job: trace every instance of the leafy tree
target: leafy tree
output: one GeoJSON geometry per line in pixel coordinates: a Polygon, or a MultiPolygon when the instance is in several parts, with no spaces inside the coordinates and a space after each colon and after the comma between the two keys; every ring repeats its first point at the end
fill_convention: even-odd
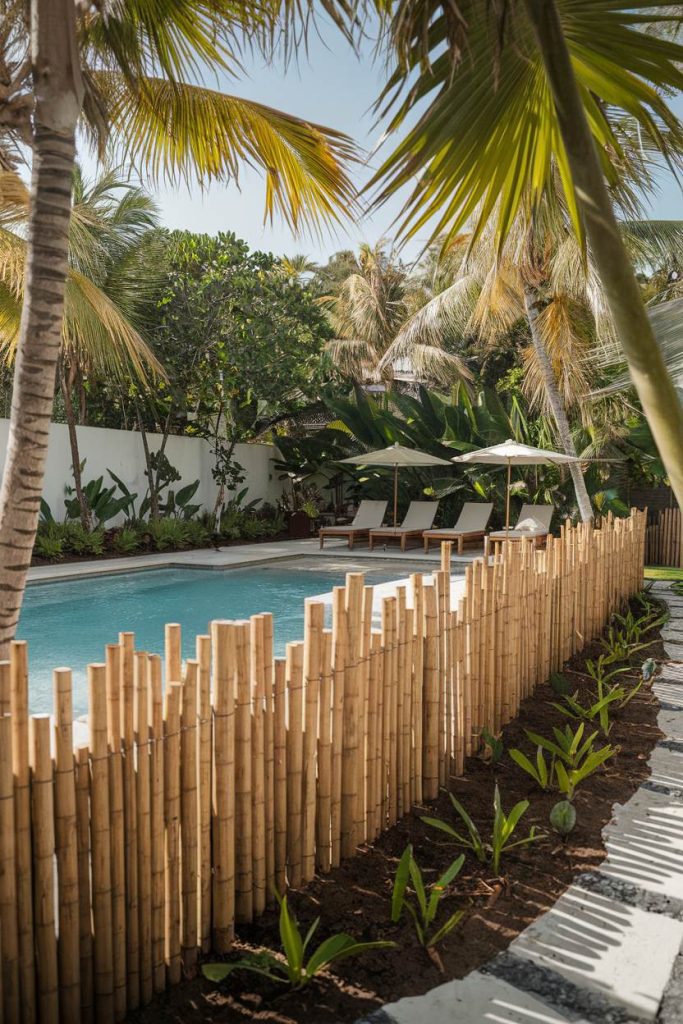
{"type": "Polygon", "coordinates": [[[308,289],[292,276],[282,273],[280,261],[269,254],[252,251],[231,232],[212,236],[178,232],[168,237],[168,273],[158,300],[160,321],[152,336],[155,352],[167,370],[170,382],[160,382],[154,398],[157,408],[162,410],[165,437],[180,421],[188,432],[205,436],[212,443],[215,459],[214,475],[219,488],[215,511],[222,505],[226,491],[240,482],[240,467],[234,463],[235,444],[260,434],[319,396],[322,374],[321,352],[330,332],[325,316],[308,289]]]}

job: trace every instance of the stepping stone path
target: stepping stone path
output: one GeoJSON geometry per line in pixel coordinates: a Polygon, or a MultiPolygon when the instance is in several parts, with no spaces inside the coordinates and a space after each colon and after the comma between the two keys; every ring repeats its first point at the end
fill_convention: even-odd
{"type": "Polygon", "coordinates": [[[673,593],[665,583],[656,583],[656,596],[668,604],[672,618],[663,631],[667,661],[653,686],[661,704],[657,722],[664,735],[650,756],[651,775],[625,805],[615,805],[613,818],[604,831],[608,855],[598,870],[581,874],[550,911],[541,916],[489,963],[461,980],[450,981],[423,995],[388,1004],[359,1024],[615,1024],[681,1024],[683,1020],[683,597],[673,593]]]}

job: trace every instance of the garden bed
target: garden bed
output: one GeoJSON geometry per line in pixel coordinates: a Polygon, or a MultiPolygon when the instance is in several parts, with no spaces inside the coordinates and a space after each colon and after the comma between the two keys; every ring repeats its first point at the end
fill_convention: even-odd
{"type": "MultiPolygon", "coordinates": [[[[322,918],[315,942],[340,931],[350,932],[358,941],[392,940],[396,948],[371,951],[340,963],[299,992],[283,992],[283,987],[245,971],[237,971],[219,986],[199,977],[174,989],[129,1018],[142,1024],[203,1024],[261,1021],[271,1024],[336,1024],[351,1022],[402,996],[419,994],[447,980],[462,977],[504,949],[525,927],[554,904],[579,872],[596,869],[605,856],[601,830],[611,817],[614,803],[625,803],[649,773],[648,756],[660,734],[656,723],[657,703],[649,688],[643,688],[616,714],[608,742],[620,748],[619,754],[581,784],[574,799],[578,824],[565,842],[549,828],[548,816],[559,794],[542,792],[530,777],[512,762],[507,750],[517,747],[534,757],[525,729],[550,737],[553,726],[578,725],[551,706],[559,697],[547,683],[521,704],[520,715],[503,730],[504,755],[496,766],[478,758],[467,759],[464,776],[453,781],[452,790],[482,831],[490,831],[494,788],[497,782],[506,813],[520,799],[531,803],[519,826],[520,838],[533,824],[547,831],[543,839],[504,854],[498,879],[468,851],[463,868],[444,899],[437,924],[459,908],[466,912],[460,923],[430,955],[418,943],[412,922],[406,914],[397,926],[390,921],[391,894],[397,863],[410,842],[427,883],[435,880],[462,850],[421,820],[422,814],[443,819],[464,831],[446,795],[414,811],[328,875],[319,877],[300,891],[290,893],[289,902],[305,932],[315,917],[322,918]]],[[[263,947],[279,951],[278,914],[272,908],[257,923],[239,928],[234,955],[263,947]]],[[[564,674],[586,699],[591,681],[583,673],[587,659],[596,659],[603,650],[594,642],[565,666],[564,674]]],[[[631,659],[637,668],[647,656],[661,657],[663,650],[659,640],[631,659]]],[[[629,685],[639,674],[624,676],[629,685]]]]}

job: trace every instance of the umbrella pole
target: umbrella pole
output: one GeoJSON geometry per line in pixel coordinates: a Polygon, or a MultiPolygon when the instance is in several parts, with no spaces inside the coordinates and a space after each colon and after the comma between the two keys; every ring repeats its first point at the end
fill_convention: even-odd
{"type": "Polygon", "coordinates": [[[506,503],[506,535],[509,531],[510,511],[510,498],[511,476],[511,460],[508,458],[507,473],[507,480],[506,503]]]}
{"type": "Polygon", "coordinates": [[[393,525],[395,529],[397,526],[397,511],[398,489],[398,464],[394,464],[394,495],[393,518],[393,525]]]}

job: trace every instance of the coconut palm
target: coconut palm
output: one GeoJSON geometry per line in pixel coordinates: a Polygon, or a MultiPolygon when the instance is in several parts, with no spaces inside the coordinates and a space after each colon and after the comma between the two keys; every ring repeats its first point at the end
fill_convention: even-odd
{"type": "MultiPolygon", "coordinates": [[[[150,231],[156,221],[156,207],[148,195],[118,179],[115,171],[108,172],[89,187],[77,167],[74,174],[72,213],[69,234],[69,264],[62,329],[62,344],[58,367],[58,382],[63,398],[71,450],[75,492],[84,528],[90,529],[91,515],[83,490],[73,394],[85,375],[124,379],[135,377],[142,382],[163,370],[135,327],[135,315],[159,267],[159,247],[150,231]]],[[[20,177],[12,171],[0,172],[0,351],[10,365],[14,362],[17,350],[26,261],[25,228],[29,213],[29,192],[20,177]]]]}
{"type": "MultiPolygon", "coordinates": [[[[235,3],[231,0],[138,0],[134,3],[74,4],[73,0],[31,0],[28,18],[23,0],[8,0],[3,6],[0,61],[3,71],[3,104],[0,116],[4,152],[23,143],[32,153],[31,196],[26,259],[26,282],[17,351],[8,444],[0,500],[0,590],[0,656],[5,656],[17,623],[39,511],[62,330],[68,264],[71,191],[78,123],[101,155],[113,148],[151,178],[235,180],[244,161],[261,169],[266,175],[266,213],[280,212],[293,227],[336,220],[339,210],[353,206],[353,194],[343,166],[354,154],[346,137],[262,105],[195,84],[217,69],[234,76],[240,73],[239,52],[245,41],[269,54],[281,37],[297,40],[310,12],[308,3],[235,3]]],[[[345,4],[323,3],[340,22],[346,17],[345,4]]]]}
{"type": "Polygon", "coordinates": [[[421,339],[411,346],[407,359],[387,359],[386,354],[413,310],[427,300],[425,289],[411,279],[402,263],[380,242],[373,246],[361,244],[356,261],[356,268],[343,281],[337,293],[324,299],[336,337],[328,344],[327,349],[336,367],[355,383],[383,380],[389,385],[397,367],[409,365],[411,376],[423,381],[444,384],[460,379],[470,379],[471,374],[457,353],[451,353],[441,345],[435,346],[421,339]]]}
{"type": "Polygon", "coordinates": [[[683,411],[643,305],[638,283],[619,229],[608,189],[617,185],[631,154],[611,115],[615,110],[627,114],[669,160],[678,161],[683,144],[683,129],[664,99],[666,90],[683,88],[683,46],[666,31],[681,22],[679,9],[661,0],[528,0],[490,4],[472,0],[451,2],[399,0],[381,5],[396,63],[378,107],[391,115],[388,136],[396,132],[420,105],[420,116],[378,170],[371,183],[379,206],[404,185],[411,189],[401,217],[401,234],[413,237],[428,224],[432,235],[456,236],[476,213],[472,240],[476,240],[491,220],[501,248],[520,211],[530,217],[559,176],[572,228],[582,247],[587,239],[613,323],[643,407],[679,502],[683,505],[683,411]]]}

